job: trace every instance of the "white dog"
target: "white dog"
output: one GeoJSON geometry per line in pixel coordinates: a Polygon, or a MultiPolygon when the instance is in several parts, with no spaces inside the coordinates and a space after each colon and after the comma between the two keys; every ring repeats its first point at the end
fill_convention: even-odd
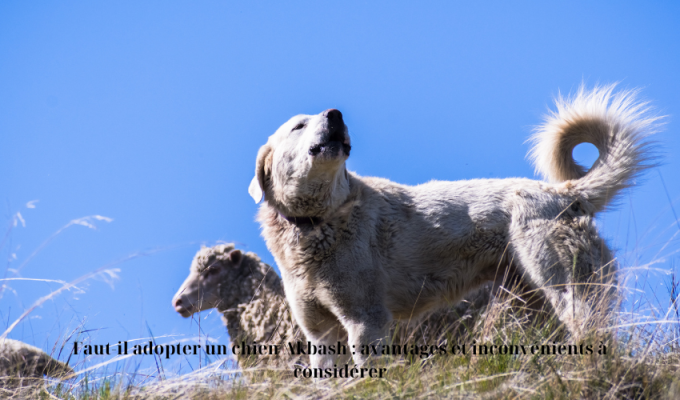
{"type": "MultiPolygon", "coordinates": [[[[448,303],[456,303],[470,290],[506,274],[506,270],[517,271],[529,286],[540,290],[563,323],[578,336],[598,312],[606,312],[615,292],[615,267],[611,253],[595,229],[592,217],[649,165],[648,143],[643,139],[653,130],[655,118],[646,117],[645,105],[634,102],[634,92],[613,94],[613,85],[586,91],[582,88],[572,99],[557,99],[557,112],[550,114],[534,136],[532,154],[536,167],[551,183],[521,178],[456,181],[433,181],[417,186],[406,186],[383,179],[362,177],[346,170],[345,163],[352,146],[340,111],[332,109],[316,115],[297,115],[281,126],[258,151],[255,176],[248,190],[257,203],[264,199],[258,217],[268,246],[281,270],[286,294],[295,318],[314,345],[330,345],[346,331],[355,362],[362,364],[367,356],[358,350],[383,338],[390,319],[407,319],[448,303]],[[583,142],[593,143],[601,154],[591,169],[587,172],[572,159],[572,148],[583,142]]],[[[313,355],[312,367],[333,367],[333,356],[313,355]]]]}

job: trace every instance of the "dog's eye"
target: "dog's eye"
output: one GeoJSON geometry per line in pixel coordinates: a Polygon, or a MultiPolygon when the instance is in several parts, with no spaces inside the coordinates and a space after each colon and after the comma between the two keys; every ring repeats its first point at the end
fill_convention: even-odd
{"type": "Polygon", "coordinates": [[[297,130],[301,129],[305,127],[305,123],[301,122],[302,123],[299,123],[293,128],[291,132],[297,130]]]}

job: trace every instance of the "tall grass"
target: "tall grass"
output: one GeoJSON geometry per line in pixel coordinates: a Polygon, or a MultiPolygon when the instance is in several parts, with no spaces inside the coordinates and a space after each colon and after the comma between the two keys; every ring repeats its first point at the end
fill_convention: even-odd
{"type": "MultiPolygon", "coordinates": [[[[565,399],[597,398],[680,399],[680,307],[678,296],[680,280],[674,269],[667,278],[666,287],[670,300],[668,305],[655,304],[645,287],[634,287],[631,293],[622,292],[631,307],[615,307],[612,318],[599,318],[579,340],[571,338],[549,310],[524,309],[514,287],[497,292],[485,308],[446,326],[409,326],[400,335],[402,344],[444,346],[446,354],[387,356],[374,359],[373,367],[387,369],[384,378],[331,378],[318,380],[292,377],[292,366],[275,368],[254,362],[252,367],[239,368],[232,357],[205,357],[200,367],[186,373],[158,358],[151,367],[141,368],[140,358],[132,356],[112,356],[107,359],[85,357],[70,362],[78,374],[63,381],[48,380],[43,384],[0,394],[10,398],[113,399],[159,398],[166,399],[193,398],[197,399],[306,398],[494,398],[565,399]],[[555,354],[551,351],[534,354],[479,354],[482,345],[534,345],[551,350],[561,345],[592,346],[592,354],[555,354]],[[465,354],[450,354],[454,345],[467,346],[465,354]]],[[[86,280],[102,274],[112,279],[117,271],[109,264],[70,282],[59,281],[60,287],[38,300],[1,334],[4,338],[39,305],[86,280]]],[[[49,353],[60,360],[71,360],[69,354],[73,340],[86,341],[80,325],[64,331],[49,353]]],[[[149,327],[149,336],[129,342],[178,343],[175,337],[154,334],[149,327]]],[[[181,340],[206,342],[210,338],[200,337],[181,340]]],[[[638,273],[642,267],[652,272],[652,262],[646,266],[632,268],[638,273]]],[[[7,285],[13,278],[6,274],[2,285],[7,285]]],[[[609,306],[602,304],[602,313],[609,306]]],[[[627,275],[624,267],[620,274],[627,275]]]]}
{"type": "MultiPolygon", "coordinates": [[[[424,357],[411,355],[377,359],[374,366],[388,368],[383,379],[327,379],[317,380],[291,377],[290,368],[274,369],[263,366],[241,370],[224,369],[221,360],[188,374],[154,380],[143,385],[124,386],[116,383],[113,378],[85,391],[82,385],[57,394],[69,398],[188,398],[207,399],[230,398],[240,399],[261,398],[479,398],[552,398],[563,399],[598,398],[680,398],[680,348],[677,338],[678,319],[669,309],[665,319],[650,320],[645,314],[638,319],[626,312],[618,313],[616,325],[596,325],[575,344],[553,317],[528,318],[529,313],[518,311],[513,296],[496,296],[471,326],[461,332],[457,336],[443,335],[431,344],[444,345],[450,349],[453,344],[468,345],[466,355],[435,354],[424,357]],[[593,353],[584,355],[552,354],[479,354],[479,346],[484,345],[519,344],[545,346],[550,349],[561,344],[593,345],[593,353]],[[472,343],[477,344],[477,355],[471,352],[472,343]]],[[[419,343],[417,337],[411,337],[409,344],[419,343]]],[[[673,277],[670,285],[679,285],[673,277]]]]}
{"type": "MultiPolygon", "coordinates": [[[[216,360],[199,369],[180,375],[166,369],[164,374],[154,371],[140,371],[132,364],[108,371],[104,362],[82,370],[78,376],[63,383],[54,383],[42,391],[42,398],[94,399],[177,398],[217,399],[222,398],[385,398],[463,398],[474,397],[495,398],[557,398],[561,399],[594,398],[680,398],[680,345],[677,332],[679,322],[674,299],[665,316],[653,320],[647,315],[632,315],[628,312],[616,312],[616,325],[595,325],[579,342],[573,342],[555,319],[547,313],[544,318],[529,318],[530,313],[519,311],[512,294],[496,296],[475,321],[464,329],[450,328],[457,336],[443,334],[430,344],[443,345],[450,349],[454,344],[467,345],[467,354],[435,354],[424,357],[417,355],[386,357],[376,360],[376,367],[388,368],[383,379],[329,379],[317,380],[292,377],[289,368],[272,369],[265,365],[240,370],[227,359],[216,360]],[[561,344],[592,345],[593,353],[584,355],[552,354],[480,354],[480,346],[492,344],[543,345],[550,349],[561,344]],[[471,346],[477,344],[477,354],[472,354],[471,346]]],[[[423,344],[416,335],[406,340],[410,344],[423,344]]],[[[676,288],[679,283],[673,274],[667,285],[676,288]]]]}

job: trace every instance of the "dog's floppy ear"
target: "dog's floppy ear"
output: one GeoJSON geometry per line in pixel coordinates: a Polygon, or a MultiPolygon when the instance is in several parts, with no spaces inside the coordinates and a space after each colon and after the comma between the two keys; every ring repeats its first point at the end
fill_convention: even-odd
{"type": "Polygon", "coordinates": [[[249,186],[248,192],[255,201],[256,203],[260,203],[264,198],[265,182],[266,176],[270,174],[273,154],[271,146],[269,144],[265,144],[259,149],[256,162],[255,175],[249,186]]]}

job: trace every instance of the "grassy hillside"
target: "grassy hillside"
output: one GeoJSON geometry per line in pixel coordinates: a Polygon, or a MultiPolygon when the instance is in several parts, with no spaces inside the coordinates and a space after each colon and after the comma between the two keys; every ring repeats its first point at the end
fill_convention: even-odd
{"type": "MultiPolygon", "coordinates": [[[[255,357],[251,366],[241,370],[225,357],[190,373],[181,375],[163,368],[162,358],[155,371],[137,371],[132,367],[106,372],[106,366],[95,367],[63,383],[54,382],[41,389],[25,388],[8,396],[18,398],[37,395],[41,398],[92,399],[120,399],[147,398],[175,399],[184,398],[204,399],[233,398],[239,399],[262,398],[525,398],[533,399],[628,398],[652,398],[673,399],[680,398],[680,332],[678,304],[674,302],[663,314],[618,312],[617,323],[595,326],[583,340],[574,343],[554,319],[544,313],[536,317],[522,311],[510,292],[496,297],[480,315],[461,321],[462,327],[451,326],[449,332],[460,332],[455,337],[447,334],[423,347],[417,333],[406,341],[406,355],[393,355],[377,358],[371,367],[387,369],[383,378],[330,378],[317,380],[293,376],[293,367],[274,370],[258,364],[255,357]]],[[[672,298],[677,301],[678,282],[672,275],[667,286],[672,298]]],[[[634,303],[646,303],[643,294],[634,303]]]]}

